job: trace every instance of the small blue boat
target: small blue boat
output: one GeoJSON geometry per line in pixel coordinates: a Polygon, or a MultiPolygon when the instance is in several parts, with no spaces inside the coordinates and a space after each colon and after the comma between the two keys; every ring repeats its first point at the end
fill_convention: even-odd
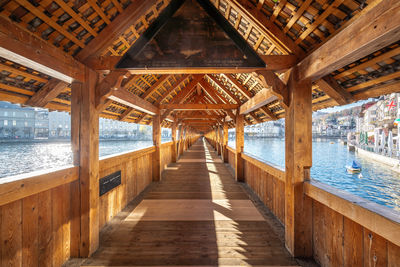
{"type": "Polygon", "coordinates": [[[354,159],[351,166],[346,166],[347,172],[350,173],[360,173],[361,171],[361,166],[362,165],[358,164],[354,159]]]}

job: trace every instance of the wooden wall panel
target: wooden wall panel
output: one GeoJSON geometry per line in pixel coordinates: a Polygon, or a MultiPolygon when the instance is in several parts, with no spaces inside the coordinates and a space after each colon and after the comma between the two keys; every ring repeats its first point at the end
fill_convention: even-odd
{"type": "Polygon", "coordinates": [[[38,266],[52,266],[53,244],[52,219],[52,197],[51,190],[46,190],[48,191],[43,192],[38,195],[38,200],[39,214],[40,214],[38,222],[39,228],[38,234],[39,238],[39,259],[38,266]]]}
{"type": "MultiPolygon", "coordinates": [[[[121,172],[121,185],[113,189],[100,197],[99,208],[99,227],[101,228],[126,206],[127,203],[131,201],[152,182],[152,170],[151,162],[153,150],[152,148],[148,148],[120,155],[108,157],[100,161],[100,178],[108,175],[120,170],[121,172]]],[[[171,150],[167,150],[166,153],[171,152],[171,150]]]]}
{"type": "Polygon", "coordinates": [[[395,245],[379,235],[315,200],[313,200],[313,243],[314,259],[322,266],[362,266],[366,267],[373,266],[400,266],[400,247],[395,245]]]}
{"type": "MultiPolygon", "coordinates": [[[[249,156],[245,156],[245,162],[244,166],[245,170],[245,181],[260,199],[268,208],[278,219],[283,224],[285,213],[285,205],[284,182],[279,178],[270,173],[265,169],[260,167],[258,163],[256,167],[256,165],[249,162],[248,157],[249,156]]],[[[265,163],[261,163],[265,165],[265,163]]]]}
{"type": "Polygon", "coordinates": [[[70,258],[70,222],[71,218],[70,199],[70,184],[65,184],[54,188],[41,192],[7,204],[0,207],[1,213],[1,221],[0,225],[1,235],[1,244],[0,248],[1,260],[1,266],[61,266],[64,262],[70,258]]]}
{"type": "Polygon", "coordinates": [[[23,266],[37,266],[38,262],[38,235],[37,235],[39,227],[38,224],[38,215],[39,217],[38,208],[38,195],[35,195],[24,198],[22,201],[22,263],[23,266]]]}
{"type": "Polygon", "coordinates": [[[353,267],[363,266],[363,261],[362,257],[363,253],[363,227],[357,223],[345,217],[344,216],[343,227],[344,227],[343,232],[344,239],[343,260],[345,266],[355,266],[353,267]]]}
{"type": "Polygon", "coordinates": [[[172,158],[173,142],[169,142],[161,145],[161,171],[162,171],[166,168],[168,164],[172,162],[172,158]]]}
{"type": "Polygon", "coordinates": [[[2,210],[1,237],[1,242],[2,266],[21,266],[22,264],[22,204],[22,200],[18,200],[2,206],[2,210]]]}
{"type": "Polygon", "coordinates": [[[228,162],[230,166],[231,166],[234,170],[236,166],[235,165],[235,152],[232,151],[235,151],[231,148],[228,148],[228,162]]]}

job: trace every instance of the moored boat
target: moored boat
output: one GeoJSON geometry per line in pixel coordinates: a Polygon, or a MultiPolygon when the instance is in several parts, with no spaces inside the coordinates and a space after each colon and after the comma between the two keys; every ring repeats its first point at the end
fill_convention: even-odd
{"type": "Polygon", "coordinates": [[[359,165],[354,159],[351,166],[346,166],[347,172],[350,173],[354,173],[352,174],[359,173],[361,172],[361,165],[359,165]]]}

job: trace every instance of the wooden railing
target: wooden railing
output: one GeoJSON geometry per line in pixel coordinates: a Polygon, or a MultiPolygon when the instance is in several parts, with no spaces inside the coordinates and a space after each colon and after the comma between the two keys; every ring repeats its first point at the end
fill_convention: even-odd
{"type": "Polygon", "coordinates": [[[69,166],[62,168],[37,172],[0,179],[0,227],[1,231],[0,250],[0,259],[3,266],[61,266],[70,256],[75,247],[71,247],[71,241],[74,237],[71,233],[75,218],[71,206],[74,200],[70,192],[73,187],[79,186],[79,167],[69,166]]]}
{"type": "Polygon", "coordinates": [[[400,218],[399,213],[387,208],[346,192],[316,181],[312,181],[305,183],[305,192],[307,196],[311,198],[313,204],[312,219],[313,251],[314,259],[323,266],[400,266],[400,218]]]}
{"type": "MultiPolygon", "coordinates": [[[[60,266],[71,257],[77,257],[79,253],[79,236],[73,233],[79,233],[79,222],[80,218],[79,209],[79,186],[79,166],[68,166],[63,168],[30,173],[7,178],[0,179],[0,258],[1,266],[60,266]]],[[[104,157],[99,160],[99,178],[121,170],[121,184],[100,197],[99,202],[99,226],[102,227],[120,211],[152,182],[152,158],[155,146],[143,149],[104,157]]],[[[173,143],[169,142],[161,145],[161,159],[163,167],[170,163],[173,143]]]]}
{"type": "Polygon", "coordinates": [[[99,227],[102,227],[110,220],[141,192],[152,182],[152,155],[155,150],[154,146],[148,148],[126,153],[104,157],[100,159],[99,166],[99,176],[100,178],[121,170],[121,185],[108,192],[100,197],[99,206],[99,227]]]}
{"type": "Polygon", "coordinates": [[[245,181],[254,192],[260,199],[278,219],[282,223],[284,223],[285,217],[285,171],[277,167],[273,167],[262,161],[249,156],[243,153],[242,158],[244,161],[244,173],[245,181]]]}
{"type": "Polygon", "coordinates": [[[228,146],[226,146],[226,147],[228,151],[228,162],[230,166],[234,169],[236,168],[235,163],[235,158],[236,150],[228,146]]]}
{"type": "Polygon", "coordinates": [[[161,144],[161,170],[164,170],[168,164],[172,162],[172,157],[173,149],[175,149],[177,148],[174,148],[174,144],[171,140],[171,142],[169,142],[161,144]]]}
{"type": "MultiPolygon", "coordinates": [[[[312,224],[313,254],[314,259],[322,266],[399,266],[400,260],[400,213],[393,210],[379,205],[351,194],[316,181],[312,180],[304,184],[305,196],[312,201],[312,216],[307,223],[312,224]]],[[[261,200],[278,219],[283,225],[285,221],[285,171],[280,168],[271,166],[264,162],[243,153],[245,181],[261,200]]],[[[235,150],[228,147],[229,153],[229,164],[234,167],[230,158],[234,159],[235,150]]]]}

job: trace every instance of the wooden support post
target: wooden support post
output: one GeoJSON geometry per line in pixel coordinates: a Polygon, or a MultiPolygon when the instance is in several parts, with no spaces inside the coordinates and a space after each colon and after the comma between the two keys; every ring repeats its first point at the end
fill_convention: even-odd
{"type": "Polygon", "coordinates": [[[235,165],[235,177],[238,182],[244,182],[244,165],[243,160],[241,156],[243,152],[244,144],[244,115],[240,115],[238,110],[237,112],[236,121],[236,144],[235,165]]]}
{"type": "Polygon", "coordinates": [[[85,67],[84,82],[72,81],[71,124],[72,146],[75,164],[80,166],[79,177],[79,186],[71,187],[73,214],[80,216],[80,220],[74,220],[71,226],[71,236],[78,240],[71,240],[71,246],[74,256],[87,257],[97,250],[99,243],[99,144],[99,116],[95,106],[95,90],[98,79],[97,73],[85,67]]]}
{"type": "Polygon", "coordinates": [[[285,115],[285,156],[286,173],[285,192],[285,239],[286,247],[293,256],[298,257],[312,257],[312,223],[309,221],[312,216],[312,204],[310,199],[304,194],[303,187],[304,181],[310,180],[310,169],[312,165],[312,113],[311,82],[306,80],[300,82],[296,79],[297,75],[297,69],[291,73],[288,84],[289,93],[291,101],[285,115]]]}
{"type": "Polygon", "coordinates": [[[181,125],[183,124],[179,125],[178,137],[177,152],[178,158],[179,158],[181,154],[180,150],[181,152],[182,140],[182,135],[183,125],[181,125]]]}
{"type": "Polygon", "coordinates": [[[222,126],[220,125],[217,126],[218,139],[219,141],[218,146],[219,150],[218,155],[222,157],[223,153],[223,137],[221,132],[222,128],[222,126]]]}
{"type": "Polygon", "coordinates": [[[176,140],[176,130],[177,122],[173,122],[171,129],[172,133],[172,140],[173,144],[172,155],[172,162],[176,162],[177,161],[177,157],[176,144],[177,143],[176,140]]]}
{"type": "Polygon", "coordinates": [[[223,161],[226,163],[228,163],[228,151],[227,147],[228,143],[228,124],[225,120],[224,122],[223,127],[223,161]]]}
{"type": "Polygon", "coordinates": [[[216,139],[216,149],[217,155],[221,155],[220,144],[221,140],[220,139],[219,130],[219,126],[217,125],[215,129],[216,139]]]}
{"type": "Polygon", "coordinates": [[[161,179],[161,163],[160,165],[161,159],[161,148],[160,150],[161,142],[161,125],[160,114],[157,114],[153,116],[153,146],[154,144],[156,150],[155,151],[153,155],[152,163],[153,171],[153,181],[160,181],[161,179]]]}

